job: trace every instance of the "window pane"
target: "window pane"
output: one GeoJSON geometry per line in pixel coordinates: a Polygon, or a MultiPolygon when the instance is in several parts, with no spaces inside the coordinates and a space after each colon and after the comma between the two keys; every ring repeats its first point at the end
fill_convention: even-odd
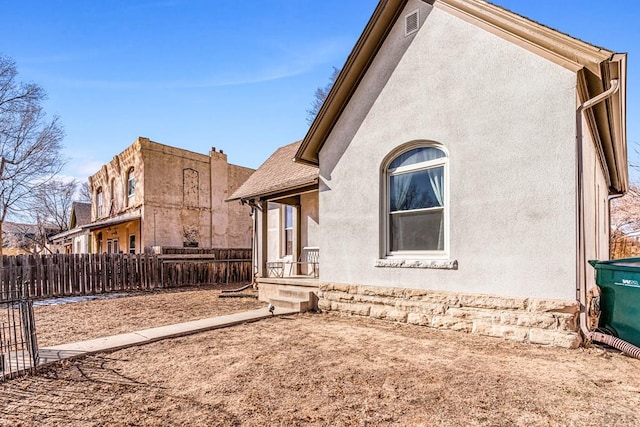
{"type": "Polygon", "coordinates": [[[410,150],[396,157],[389,167],[389,169],[394,169],[398,167],[410,165],[445,157],[444,152],[434,147],[422,147],[410,150]]]}
{"type": "Polygon", "coordinates": [[[428,250],[444,250],[444,210],[434,210],[436,211],[402,213],[390,215],[390,247],[391,251],[428,250]]]}
{"type": "Polygon", "coordinates": [[[133,175],[131,174],[128,181],[128,196],[130,196],[134,195],[135,191],[135,179],[133,175]]]}
{"type": "Polygon", "coordinates": [[[286,229],[285,232],[285,255],[292,255],[293,253],[293,230],[291,229],[286,229]]]}
{"type": "Polygon", "coordinates": [[[444,194],[443,185],[444,167],[441,166],[433,168],[395,175],[390,176],[390,210],[393,211],[420,209],[444,206],[444,194]]]}
{"type": "Polygon", "coordinates": [[[285,228],[292,228],[293,226],[293,207],[291,206],[285,206],[285,228]]]}

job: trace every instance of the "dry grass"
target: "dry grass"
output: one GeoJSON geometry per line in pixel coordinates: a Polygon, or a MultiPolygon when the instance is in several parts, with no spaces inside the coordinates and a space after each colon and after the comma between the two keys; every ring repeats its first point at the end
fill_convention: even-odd
{"type": "Polygon", "coordinates": [[[216,285],[196,288],[189,288],[162,290],[133,294],[126,297],[107,300],[96,300],[70,304],[43,306],[34,308],[39,346],[43,347],[129,332],[142,329],[211,317],[254,309],[266,305],[257,301],[257,293],[249,288],[242,293],[256,298],[219,298],[222,290],[238,288],[239,285],[216,285]]]}
{"type": "MultiPolygon", "coordinates": [[[[386,425],[489,425],[493,426],[606,425],[640,425],[640,361],[598,349],[567,350],[518,344],[495,339],[408,325],[320,314],[307,314],[271,319],[85,358],[51,369],[36,377],[24,377],[0,385],[0,425],[103,426],[145,425],[162,426],[191,425],[195,426],[386,425]]],[[[122,300],[96,301],[94,319],[113,319],[112,303],[122,304],[122,300]]],[[[138,310],[147,305],[144,299],[138,302],[138,310]]],[[[198,291],[202,300],[208,291],[198,291]]],[[[182,302],[180,292],[172,295],[182,302]]]]}

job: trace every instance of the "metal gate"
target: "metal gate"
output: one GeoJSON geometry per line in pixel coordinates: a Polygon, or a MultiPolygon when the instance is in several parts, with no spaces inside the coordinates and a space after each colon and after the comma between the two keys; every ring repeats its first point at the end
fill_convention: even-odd
{"type": "Polygon", "coordinates": [[[0,381],[26,373],[34,373],[39,360],[33,306],[28,294],[23,287],[19,286],[4,292],[0,293],[0,381]]]}

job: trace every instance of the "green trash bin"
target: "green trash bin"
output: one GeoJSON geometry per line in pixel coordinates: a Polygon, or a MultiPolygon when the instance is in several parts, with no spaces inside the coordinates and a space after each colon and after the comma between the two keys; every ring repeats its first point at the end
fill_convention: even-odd
{"type": "Polygon", "coordinates": [[[596,282],[600,289],[600,306],[601,312],[599,326],[611,334],[640,348],[640,258],[626,258],[614,260],[601,261],[593,260],[588,262],[596,269],[596,282]]]}

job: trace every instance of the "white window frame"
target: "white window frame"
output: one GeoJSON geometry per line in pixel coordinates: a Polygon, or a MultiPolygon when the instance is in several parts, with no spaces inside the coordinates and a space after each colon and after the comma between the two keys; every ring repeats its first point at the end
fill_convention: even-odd
{"type": "Polygon", "coordinates": [[[103,216],[104,198],[104,194],[102,188],[101,189],[100,187],[96,193],[96,217],[99,218],[103,216]]]}
{"type": "Polygon", "coordinates": [[[281,258],[290,257],[293,259],[294,244],[295,238],[295,207],[290,205],[282,205],[281,216],[282,225],[281,238],[282,243],[281,248],[281,258]],[[287,230],[291,230],[291,243],[292,245],[290,254],[287,253],[287,230]],[[287,209],[291,209],[291,227],[287,227],[286,221],[287,219],[287,209]]]}
{"type": "Polygon", "coordinates": [[[381,205],[381,258],[407,260],[412,259],[445,260],[449,259],[450,228],[449,223],[450,200],[449,183],[449,153],[442,145],[422,141],[404,145],[390,154],[384,163],[381,173],[382,180],[381,205]],[[409,212],[430,211],[442,209],[444,225],[444,250],[416,250],[392,251],[390,239],[390,218],[392,214],[390,210],[390,176],[443,166],[443,176],[444,206],[440,208],[430,208],[402,211],[403,213],[409,212]],[[407,166],[389,169],[392,162],[399,156],[416,148],[434,148],[443,152],[444,157],[407,166]]]}
{"type": "Polygon", "coordinates": [[[107,242],[107,253],[112,253],[116,254],[120,253],[119,243],[119,239],[117,238],[113,238],[115,239],[108,239],[107,242]]]}

